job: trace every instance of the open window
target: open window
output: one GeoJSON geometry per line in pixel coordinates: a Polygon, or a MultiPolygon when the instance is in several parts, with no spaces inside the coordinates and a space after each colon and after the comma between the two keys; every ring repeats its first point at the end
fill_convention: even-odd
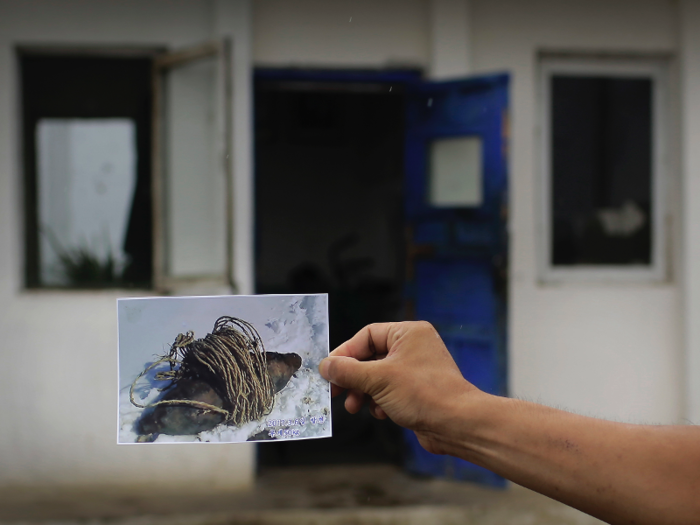
{"type": "Polygon", "coordinates": [[[221,40],[166,54],[158,50],[108,49],[19,49],[22,88],[25,222],[25,285],[29,288],[85,288],[138,287],[170,293],[192,292],[213,293],[231,290],[231,95],[230,44],[221,40]]]}
{"type": "Polygon", "coordinates": [[[230,44],[226,41],[218,41],[158,56],[154,63],[154,162],[153,166],[154,216],[154,279],[156,289],[166,292],[203,294],[232,291],[232,219],[231,99],[230,44]]]}
{"type": "Polygon", "coordinates": [[[638,280],[663,280],[666,276],[664,217],[666,213],[663,188],[666,174],[666,136],[668,128],[667,86],[668,80],[664,60],[640,59],[618,60],[543,57],[540,65],[541,81],[542,154],[543,190],[540,273],[543,281],[638,280]]]}

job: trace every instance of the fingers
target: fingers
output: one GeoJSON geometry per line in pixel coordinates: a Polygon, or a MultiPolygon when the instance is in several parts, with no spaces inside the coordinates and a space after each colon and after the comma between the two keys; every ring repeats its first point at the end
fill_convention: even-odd
{"type": "MultiPolygon", "coordinates": [[[[385,323],[369,325],[360,330],[355,336],[341,345],[330,353],[329,357],[351,357],[355,359],[362,360],[380,359],[386,356],[389,348],[388,344],[390,331],[394,323],[385,323]]],[[[333,383],[331,389],[331,394],[334,398],[347,388],[330,379],[326,371],[327,364],[319,367],[322,376],[333,383]]]]}
{"type": "Polygon", "coordinates": [[[334,398],[339,395],[345,391],[345,389],[338,386],[334,384],[331,384],[331,397],[334,398]]]}
{"type": "Polygon", "coordinates": [[[352,414],[358,413],[362,408],[365,403],[369,402],[369,411],[372,416],[377,419],[382,420],[387,418],[387,414],[371,397],[357,390],[348,391],[345,403],[345,407],[348,412],[352,414]]]}
{"type": "Polygon", "coordinates": [[[370,414],[377,419],[386,419],[387,415],[384,411],[369,395],[367,385],[371,384],[369,379],[373,362],[361,362],[349,357],[339,356],[332,356],[323,360],[319,366],[319,370],[322,376],[331,382],[333,398],[347,388],[347,396],[344,404],[347,411],[352,414],[359,413],[366,401],[370,402],[370,414]]]}
{"type": "Polygon", "coordinates": [[[359,360],[366,360],[375,359],[378,354],[382,355],[387,353],[390,347],[389,342],[391,332],[394,323],[380,323],[366,326],[349,340],[342,344],[330,353],[330,356],[341,356],[352,357],[359,360]]]}
{"type": "Polygon", "coordinates": [[[387,418],[387,413],[380,407],[373,399],[370,404],[370,411],[371,415],[377,419],[382,420],[387,418]]]}
{"type": "Polygon", "coordinates": [[[364,404],[366,398],[364,393],[360,391],[356,390],[349,390],[345,402],[345,407],[348,412],[352,414],[355,414],[359,412],[364,404]]]}
{"type": "Polygon", "coordinates": [[[321,361],[319,365],[319,371],[322,376],[333,384],[343,389],[354,389],[369,393],[373,386],[372,371],[374,362],[362,362],[350,357],[340,356],[329,356],[321,361]]]}
{"type": "MultiPolygon", "coordinates": [[[[331,393],[333,397],[349,389],[345,402],[345,409],[352,414],[359,412],[366,400],[371,400],[376,381],[372,378],[373,361],[381,359],[387,355],[396,336],[397,323],[381,323],[366,326],[353,337],[338,347],[325,359],[319,365],[319,372],[327,380],[331,382],[331,393]]],[[[387,414],[372,400],[370,406],[370,412],[377,419],[387,419],[387,414]]]]}

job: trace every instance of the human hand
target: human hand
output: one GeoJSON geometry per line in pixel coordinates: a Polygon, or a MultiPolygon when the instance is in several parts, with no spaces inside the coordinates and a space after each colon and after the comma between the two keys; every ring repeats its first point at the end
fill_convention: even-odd
{"type": "Polygon", "coordinates": [[[426,322],[371,324],[333,351],[319,366],[320,373],[331,382],[334,396],[347,388],[346,409],[355,414],[367,400],[374,417],[389,417],[398,424],[413,430],[422,446],[431,453],[452,455],[488,469],[518,484],[579,509],[608,523],[657,524],[661,523],[696,524],[700,510],[697,488],[700,484],[700,427],[692,425],[665,426],[655,425],[634,425],[595,419],[520,400],[488,395],[465,380],[434,328],[426,322]]]}
{"type": "Polygon", "coordinates": [[[465,396],[477,396],[483,393],[465,380],[436,330],[428,322],[405,322],[368,325],[352,338],[335,349],[319,366],[320,374],[332,383],[333,397],[348,389],[345,407],[351,413],[357,413],[365,402],[369,401],[371,414],[380,419],[389,417],[399,425],[415,431],[423,447],[434,453],[444,453],[445,449],[440,444],[455,411],[459,412],[465,396]]]}

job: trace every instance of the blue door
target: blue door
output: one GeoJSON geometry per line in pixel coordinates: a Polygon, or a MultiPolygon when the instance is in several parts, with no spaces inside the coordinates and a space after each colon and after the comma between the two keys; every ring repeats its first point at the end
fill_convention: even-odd
{"type": "MultiPolygon", "coordinates": [[[[407,313],[409,318],[429,321],[436,327],[466,378],[482,390],[499,395],[506,394],[506,286],[507,256],[506,218],[507,212],[507,164],[506,160],[508,75],[494,75],[449,82],[412,84],[409,89],[407,99],[405,168],[406,172],[405,207],[407,226],[407,313]]],[[[420,445],[412,432],[406,432],[407,468],[417,473],[474,481],[503,487],[506,481],[491,472],[460,459],[429,454],[420,445]]]]}

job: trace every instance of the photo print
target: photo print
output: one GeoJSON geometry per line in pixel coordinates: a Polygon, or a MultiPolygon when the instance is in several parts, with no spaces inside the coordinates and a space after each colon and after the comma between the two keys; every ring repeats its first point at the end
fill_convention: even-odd
{"type": "Polygon", "coordinates": [[[118,300],[119,374],[118,443],[235,442],[319,438],[331,436],[330,384],[318,373],[319,362],[329,354],[328,329],[328,299],[326,294],[311,295],[287,295],[132,298],[118,300]]]}

